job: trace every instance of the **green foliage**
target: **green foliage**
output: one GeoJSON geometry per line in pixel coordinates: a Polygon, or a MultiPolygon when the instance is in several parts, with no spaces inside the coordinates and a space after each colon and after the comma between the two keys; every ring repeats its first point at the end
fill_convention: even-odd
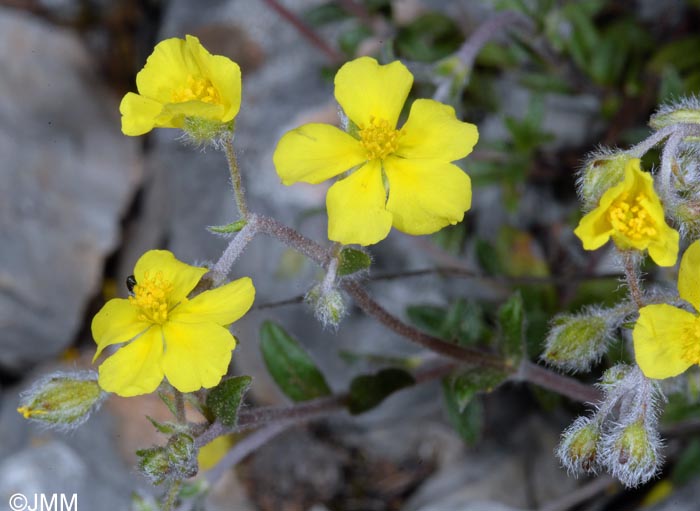
{"type": "Polygon", "coordinates": [[[435,12],[429,12],[414,20],[406,26],[399,28],[395,42],[396,51],[398,56],[406,59],[425,62],[434,62],[455,52],[462,43],[463,37],[458,27],[453,20],[442,14],[435,12]]]}
{"type": "Polygon", "coordinates": [[[362,375],[355,378],[351,381],[348,402],[348,409],[353,414],[358,414],[363,413],[377,406],[389,396],[395,392],[402,389],[413,385],[415,381],[412,375],[404,370],[396,368],[388,368],[371,375],[362,375]]]}
{"type": "Polygon", "coordinates": [[[679,486],[686,484],[700,475],[700,440],[693,438],[683,450],[672,472],[671,477],[674,483],[679,486]]]}
{"type": "Polygon", "coordinates": [[[450,388],[452,397],[457,406],[458,411],[461,413],[464,409],[473,399],[476,394],[480,392],[490,392],[497,387],[507,379],[510,373],[502,370],[485,367],[474,367],[462,371],[446,378],[445,380],[450,388]]]}
{"type": "Polygon", "coordinates": [[[236,376],[224,380],[217,386],[209,391],[206,400],[206,406],[214,416],[218,420],[227,427],[234,427],[237,423],[238,411],[245,395],[249,388],[253,379],[249,376],[236,376]]]}
{"type": "Polygon", "coordinates": [[[478,343],[482,343],[489,337],[489,330],[485,322],[484,311],[477,302],[458,299],[448,307],[444,307],[429,305],[415,305],[407,307],[406,313],[410,321],[416,326],[435,336],[463,346],[472,346],[478,343]]]}
{"type": "Polygon", "coordinates": [[[280,326],[270,321],[266,321],[261,326],[260,337],[260,349],[267,368],[270,374],[284,394],[294,401],[304,401],[330,395],[331,391],[323,375],[309,355],[304,351],[297,340],[292,337],[280,326]]]}
{"type": "Polygon", "coordinates": [[[476,443],[480,437],[483,426],[483,407],[480,401],[477,399],[472,400],[465,406],[460,409],[459,403],[454,389],[448,381],[443,379],[443,396],[446,410],[449,421],[465,442],[471,445],[476,443]]]}
{"type": "Polygon", "coordinates": [[[372,261],[370,256],[364,251],[358,249],[348,248],[343,248],[339,255],[339,262],[337,272],[337,276],[346,276],[361,271],[369,269],[372,261]]]}
{"type": "Polygon", "coordinates": [[[526,329],[526,317],[522,295],[520,291],[516,291],[509,299],[506,303],[501,306],[498,311],[498,315],[501,337],[501,346],[506,357],[513,366],[517,365],[525,352],[526,348],[526,340],[525,335],[526,329]]]}

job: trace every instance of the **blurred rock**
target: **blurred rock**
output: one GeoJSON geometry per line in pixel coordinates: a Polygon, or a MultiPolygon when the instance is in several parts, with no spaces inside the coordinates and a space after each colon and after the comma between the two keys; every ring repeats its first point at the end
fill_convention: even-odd
{"type": "Polygon", "coordinates": [[[8,9],[0,9],[0,91],[0,153],[3,157],[0,167],[0,235],[4,243],[0,256],[0,367],[16,371],[56,355],[73,341],[87,300],[96,293],[106,255],[113,250],[118,238],[120,217],[141,174],[135,141],[120,134],[117,100],[97,81],[96,68],[76,35],[8,9]]]}

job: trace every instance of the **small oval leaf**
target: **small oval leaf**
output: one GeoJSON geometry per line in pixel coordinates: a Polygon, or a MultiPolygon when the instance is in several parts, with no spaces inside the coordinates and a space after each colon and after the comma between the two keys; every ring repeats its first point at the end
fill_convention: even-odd
{"type": "Polygon", "coordinates": [[[223,380],[219,385],[209,391],[206,400],[206,404],[209,409],[222,424],[228,427],[236,427],[238,411],[244,396],[251,384],[252,380],[251,376],[238,376],[223,380]]]}
{"type": "Polygon", "coordinates": [[[280,326],[270,321],[265,321],[261,328],[261,341],[260,346],[263,358],[270,374],[285,395],[294,401],[304,401],[330,395],[331,391],[323,375],[310,357],[303,349],[296,339],[292,337],[280,326]]]}
{"type": "Polygon", "coordinates": [[[372,409],[393,393],[406,387],[411,386],[415,383],[415,379],[411,374],[404,370],[395,368],[388,368],[371,375],[362,375],[355,378],[351,381],[348,403],[349,411],[353,414],[359,414],[372,409]]]}

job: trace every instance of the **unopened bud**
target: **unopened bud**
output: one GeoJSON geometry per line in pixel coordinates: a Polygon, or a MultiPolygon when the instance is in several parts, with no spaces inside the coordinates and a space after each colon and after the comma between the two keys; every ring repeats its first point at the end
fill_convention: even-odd
{"type": "Polygon", "coordinates": [[[556,452],[557,456],[568,472],[577,475],[581,473],[596,473],[598,468],[598,443],[600,439],[601,432],[597,421],[588,417],[580,417],[575,420],[573,424],[563,432],[561,441],[556,452]]]}
{"type": "Polygon", "coordinates": [[[589,155],[585,162],[578,181],[578,189],[582,204],[582,208],[584,212],[588,212],[597,206],[603,194],[610,188],[620,182],[623,178],[626,164],[632,158],[625,153],[620,151],[600,150],[589,155]]]}
{"type": "Polygon", "coordinates": [[[660,464],[659,450],[662,444],[657,431],[646,424],[641,418],[627,425],[619,425],[607,435],[603,442],[603,451],[605,455],[601,461],[608,469],[612,475],[620,480],[625,486],[634,487],[646,482],[656,474],[660,464]]]}
{"type": "Polygon", "coordinates": [[[139,456],[138,468],[154,485],[158,485],[167,480],[182,480],[195,476],[198,470],[197,455],[194,440],[191,436],[183,433],[172,435],[165,447],[156,447],[139,450],[135,453],[139,456]]]}
{"type": "Polygon", "coordinates": [[[325,284],[318,284],[311,289],[305,296],[305,300],[313,309],[315,317],[325,326],[336,328],[347,312],[347,308],[345,302],[341,293],[334,287],[325,290],[325,284]]]}
{"type": "Polygon", "coordinates": [[[31,388],[21,394],[20,399],[20,405],[17,410],[24,418],[40,422],[45,425],[61,429],[72,429],[76,428],[88,420],[93,411],[97,410],[107,395],[99,386],[97,382],[97,373],[90,371],[69,373],[58,372],[45,376],[33,384],[31,388]]]}
{"type": "Polygon", "coordinates": [[[574,315],[566,314],[557,316],[553,321],[545,342],[546,347],[542,357],[546,362],[564,370],[575,371],[586,371],[603,356],[611,339],[613,329],[609,321],[601,312],[592,310],[582,314],[574,315]]]}
{"type": "Polygon", "coordinates": [[[618,364],[607,369],[603,374],[600,380],[599,384],[604,391],[616,386],[626,378],[630,373],[633,367],[626,364],[618,364]]]}
{"type": "Polygon", "coordinates": [[[649,121],[649,126],[657,130],[664,127],[676,124],[700,124],[700,99],[694,96],[690,96],[674,103],[662,106],[656,113],[652,115],[649,121]]]}
{"type": "Polygon", "coordinates": [[[219,147],[224,138],[231,137],[235,127],[235,120],[225,123],[198,117],[186,117],[183,125],[184,139],[187,142],[198,147],[205,147],[210,146],[219,147]]]}

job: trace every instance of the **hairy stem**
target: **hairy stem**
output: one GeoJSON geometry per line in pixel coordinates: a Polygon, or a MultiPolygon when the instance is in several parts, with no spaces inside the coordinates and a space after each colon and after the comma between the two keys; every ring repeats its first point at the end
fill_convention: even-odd
{"type": "Polygon", "coordinates": [[[165,496],[162,506],[162,511],[173,511],[175,503],[179,494],[180,489],[182,485],[182,481],[178,480],[174,480],[170,485],[168,491],[165,496]]]}
{"type": "Polygon", "coordinates": [[[601,392],[595,387],[585,384],[575,379],[565,376],[533,363],[528,360],[523,360],[520,367],[517,377],[522,380],[556,392],[571,399],[585,403],[597,403],[601,401],[603,396],[601,392]]]}
{"type": "Polygon", "coordinates": [[[654,132],[647,138],[625,151],[629,156],[636,158],[642,158],[647,152],[660,143],[674,132],[674,126],[667,126],[654,132]]]}
{"type": "Polygon", "coordinates": [[[177,422],[181,424],[186,424],[185,404],[184,397],[182,393],[176,389],[174,389],[174,402],[177,422]]]}
{"type": "Polygon", "coordinates": [[[253,214],[249,214],[247,223],[231,240],[229,244],[219,259],[210,270],[209,277],[213,283],[214,287],[220,285],[226,278],[235,262],[258,232],[258,217],[253,214]]]}
{"type": "Polygon", "coordinates": [[[325,248],[291,228],[268,216],[258,215],[258,231],[271,236],[304,255],[324,268],[326,268],[331,258],[331,254],[329,249],[325,248]]]}
{"type": "Polygon", "coordinates": [[[640,286],[639,270],[637,264],[635,254],[631,251],[627,250],[622,252],[623,263],[626,282],[632,298],[638,308],[644,307],[643,295],[640,286]]]}
{"type": "Polygon", "coordinates": [[[242,218],[247,218],[249,214],[241,177],[240,171],[233,143],[233,133],[229,136],[227,136],[223,142],[223,146],[229,168],[235,200],[242,218]]]}

